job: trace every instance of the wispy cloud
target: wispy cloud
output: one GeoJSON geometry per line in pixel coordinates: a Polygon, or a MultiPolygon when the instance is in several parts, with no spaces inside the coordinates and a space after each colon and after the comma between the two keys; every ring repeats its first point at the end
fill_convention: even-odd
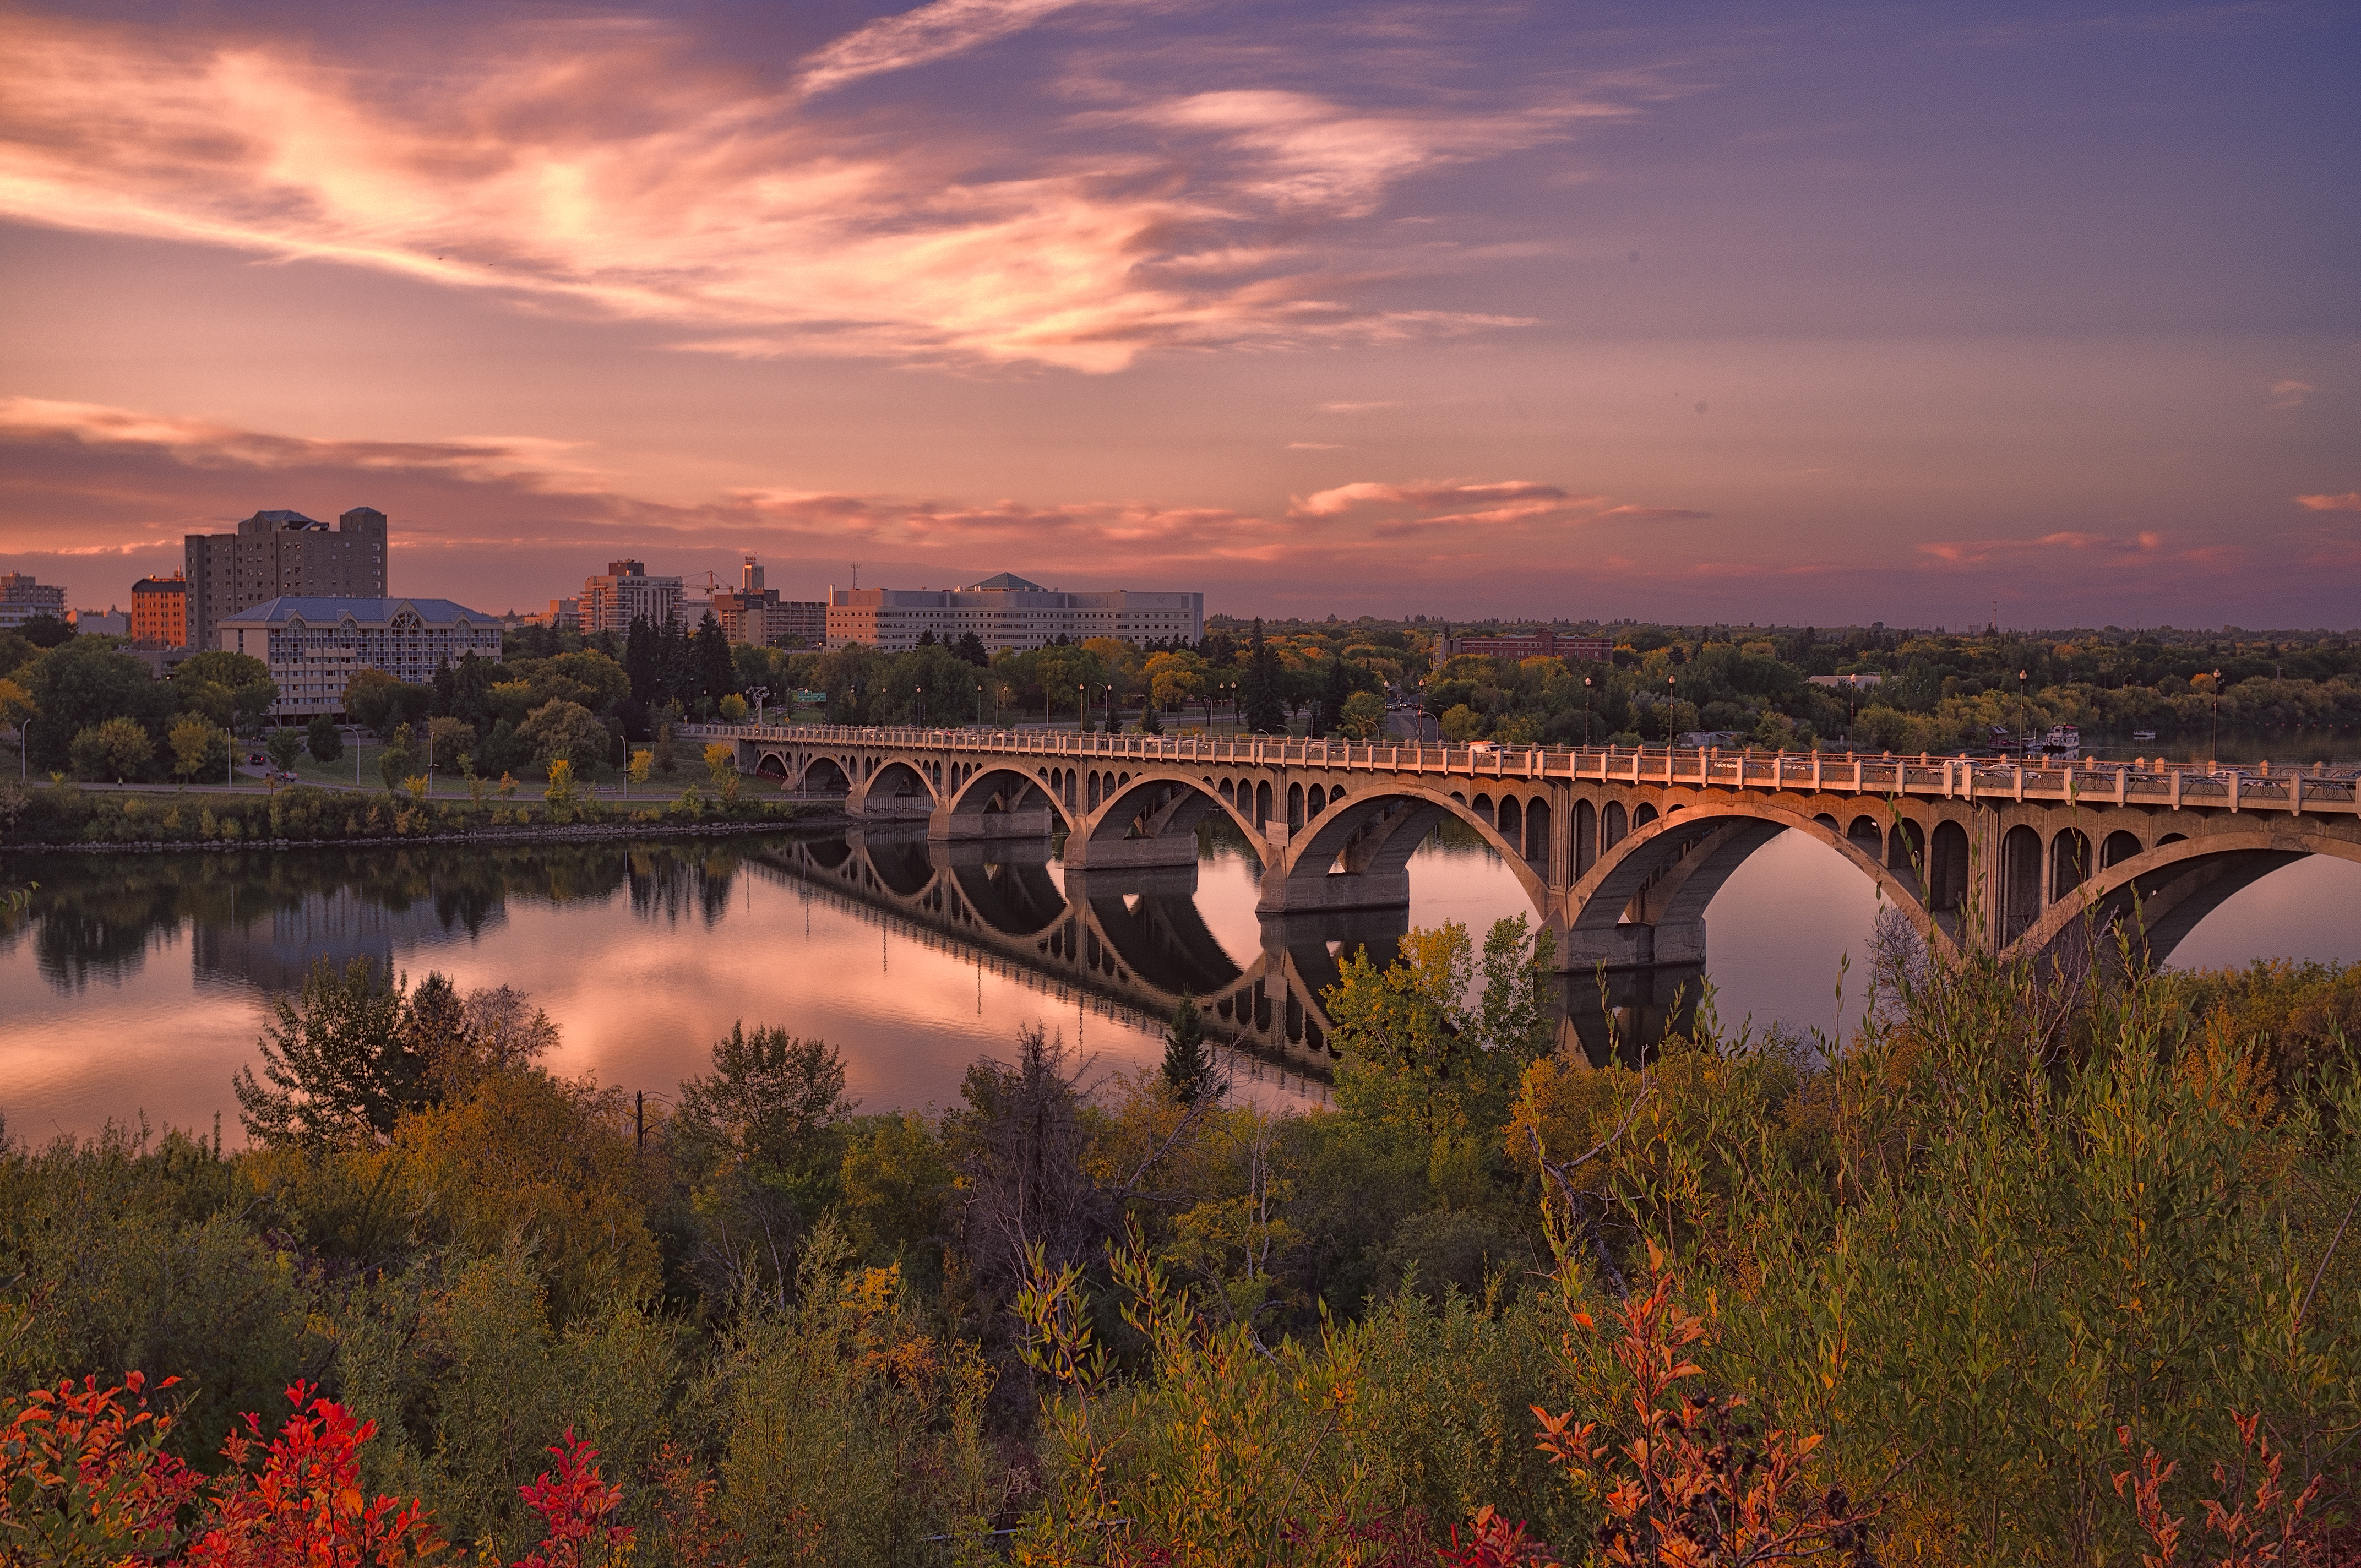
{"type": "Polygon", "coordinates": [[[2303,406],[2310,397],[2319,392],[2321,389],[2299,380],[2284,379],[2270,385],[2268,390],[2268,401],[2267,407],[2275,410],[2289,410],[2303,406]]]}
{"type": "Polygon", "coordinates": [[[870,76],[909,69],[956,56],[1020,32],[1053,14],[1072,8],[1082,0],[938,0],[912,10],[873,21],[811,53],[797,77],[797,85],[807,94],[816,94],[870,76]]]}
{"type": "Polygon", "coordinates": [[[15,16],[0,38],[0,214],[37,224],[236,247],[268,257],[329,260],[674,327],[683,345],[731,355],[826,353],[984,365],[1027,363],[1111,372],[1155,348],[1381,342],[1515,327],[1527,318],[1366,302],[1365,283],[1433,267],[1364,245],[1345,268],[1307,246],[1315,228],[1367,214],[1404,178],[1553,139],[1612,104],[1500,103],[1368,113],[1304,93],[1199,93],[1111,117],[1100,110],[1004,137],[945,118],[922,101],[833,122],[811,93],[972,49],[1067,8],[1060,0],[940,0],[847,34],[808,58],[795,93],[756,91],[658,24],[619,20],[440,34],[431,70],[383,59],[335,58],[275,36],[15,16]]]}
{"type": "Polygon", "coordinates": [[[2301,495],[2294,498],[2298,504],[2307,510],[2316,511],[2344,511],[2361,512],[2361,491],[2350,491],[2338,494],[2321,494],[2301,495]]]}

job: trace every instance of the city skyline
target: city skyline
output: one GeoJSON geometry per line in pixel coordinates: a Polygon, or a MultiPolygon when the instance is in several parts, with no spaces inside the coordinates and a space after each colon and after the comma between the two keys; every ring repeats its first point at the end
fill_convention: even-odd
{"type": "Polygon", "coordinates": [[[2361,19],[2333,5],[2149,10],[2015,6],[1967,22],[1905,10],[1552,8],[938,0],[917,6],[474,9],[420,3],[351,17],[291,6],[12,8],[0,122],[0,260],[17,285],[0,307],[0,568],[65,585],[71,604],[128,603],[130,585],[258,510],[388,514],[391,592],[535,610],[617,556],[700,579],[753,551],[790,598],[850,583],[942,587],[1007,569],[1060,589],[1202,589],[1208,613],[1919,625],[2349,627],[2361,621],[2361,232],[2351,195],[2361,117],[2344,80],[2361,19]]]}

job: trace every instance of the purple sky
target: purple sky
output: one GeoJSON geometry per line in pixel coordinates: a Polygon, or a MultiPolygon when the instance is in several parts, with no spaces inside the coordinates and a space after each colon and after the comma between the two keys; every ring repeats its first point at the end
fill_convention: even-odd
{"type": "Polygon", "coordinates": [[[181,537],[266,507],[391,515],[394,591],[531,609],[624,553],[693,577],[760,551],[775,587],[950,584],[1006,568],[1062,587],[1202,587],[1225,611],[1949,623],[2281,626],[2361,625],[2361,13],[2349,5],[1940,6],[1143,4],[946,0],[918,6],[159,5],[87,3],[6,13],[0,60],[0,565],[67,584],[73,605],[126,604],[134,577],[179,564],[181,537]]]}

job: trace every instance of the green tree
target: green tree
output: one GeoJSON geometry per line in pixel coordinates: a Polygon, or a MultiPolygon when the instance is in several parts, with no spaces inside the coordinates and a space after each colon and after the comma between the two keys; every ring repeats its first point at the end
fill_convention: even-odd
{"type": "Polygon", "coordinates": [[[280,727],[273,729],[267,740],[267,750],[276,771],[283,773],[292,770],[296,762],[305,749],[304,737],[291,728],[280,727]]]}
{"type": "Polygon", "coordinates": [[[1552,1047],[1549,990],[1554,981],[1554,938],[1546,927],[1533,934],[1523,916],[1495,922],[1484,944],[1482,992],[1472,1008],[1466,1001],[1475,984],[1476,956],[1466,927],[1450,921],[1438,929],[1414,929],[1400,940],[1400,961],[1380,971],[1361,948],[1343,963],[1341,981],[1323,994],[1334,1025],[1334,1043],[1344,1058],[1335,1091],[1340,1107],[1376,1121],[1411,1127],[1429,1137],[1495,1129],[1503,1124],[1523,1069],[1552,1047]]]}
{"type": "Polygon", "coordinates": [[[515,733],[519,742],[530,748],[534,760],[547,764],[562,758],[571,762],[577,778],[588,779],[609,754],[611,740],[608,729],[596,715],[577,703],[559,698],[534,709],[515,733]]]}
{"type": "Polygon", "coordinates": [[[1246,729],[1262,733],[1284,733],[1288,727],[1284,672],[1275,651],[1266,641],[1260,617],[1253,622],[1239,695],[1241,716],[1246,729]]]}
{"type": "Polygon", "coordinates": [[[241,734],[252,732],[278,698],[279,691],[262,659],[223,650],[207,650],[192,655],[175,669],[170,682],[179,707],[185,711],[203,715],[216,725],[241,734]]]}
{"type": "Polygon", "coordinates": [[[690,641],[690,663],[697,696],[718,703],[721,697],[738,691],[737,666],[730,653],[729,640],[712,611],[706,611],[690,641]]]}
{"type": "Polygon", "coordinates": [[[1356,692],[1346,699],[1340,713],[1338,728],[1351,739],[1363,741],[1373,740],[1382,733],[1386,716],[1385,705],[1381,697],[1367,692],[1356,692]]]}
{"type": "Polygon", "coordinates": [[[167,735],[172,756],[172,772],[184,782],[221,780],[226,776],[228,761],[227,741],[224,729],[203,713],[190,712],[174,722],[167,735]]]}
{"type": "Polygon", "coordinates": [[[323,763],[334,762],[340,758],[343,749],[343,740],[340,729],[329,714],[322,713],[313,716],[305,734],[304,747],[315,760],[323,763]]]}
{"type": "Polygon", "coordinates": [[[36,717],[29,729],[29,763],[35,771],[54,771],[72,766],[71,745],[83,730],[120,717],[144,730],[152,743],[161,738],[176,706],[171,685],[153,680],[145,662],[99,638],[74,638],[23,665],[16,677],[30,699],[36,717]]]}
{"type": "Polygon", "coordinates": [[[796,1037],[781,1028],[758,1026],[750,1036],[741,1021],[712,1047],[713,1072],[680,1083],[678,1123],[684,1134],[758,1167],[785,1169],[814,1134],[851,1115],[855,1104],[845,1093],[846,1073],[840,1053],[820,1039],[796,1037]]]}
{"type": "Polygon", "coordinates": [[[356,959],[340,971],[323,958],[311,967],[298,998],[275,998],[270,1020],[258,1044],[262,1066],[259,1079],[251,1066],[241,1068],[232,1081],[247,1136],[260,1143],[319,1147],[370,1143],[391,1135],[401,1112],[428,1103],[428,1061],[414,1046],[405,986],[381,978],[368,959],[356,959]]]}
{"type": "Polygon", "coordinates": [[[154,753],[154,746],[146,730],[132,719],[118,717],[84,729],[74,735],[70,748],[71,766],[77,776],[92,780],[112,779],[119,784],[140,773],[154,753]]]}
{"type": "Polygon", "coordinates": [[[380,756],[379,768],[380,776],[389,791],[397,791],[402,787],[404,781],[415,773],[418,763],[411,725],[404,723],[396,727],[380,756]]]}
{"type": "Polygon", "coordinates": [[[1202,1018],[1193,998],[1185,993],[1175,1008],[1168,1028],[1161,1073],[1177,1098],[1189,1104],[1206,1095],[1220,1096],[1224,1087],[1213,1077],[1213,1066],[1204,1044],[1202,1018]]]}

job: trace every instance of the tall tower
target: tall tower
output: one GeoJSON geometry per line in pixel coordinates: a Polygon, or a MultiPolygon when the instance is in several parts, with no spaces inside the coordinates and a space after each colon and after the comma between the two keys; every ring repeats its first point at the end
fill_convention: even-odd
{"type": "Polygon", "coordinates": [[[751,595],[759,595],[764,590],[764,570],[758,565],[755,553],[744,553],[742,560],[741,593],[751,595]]]}

